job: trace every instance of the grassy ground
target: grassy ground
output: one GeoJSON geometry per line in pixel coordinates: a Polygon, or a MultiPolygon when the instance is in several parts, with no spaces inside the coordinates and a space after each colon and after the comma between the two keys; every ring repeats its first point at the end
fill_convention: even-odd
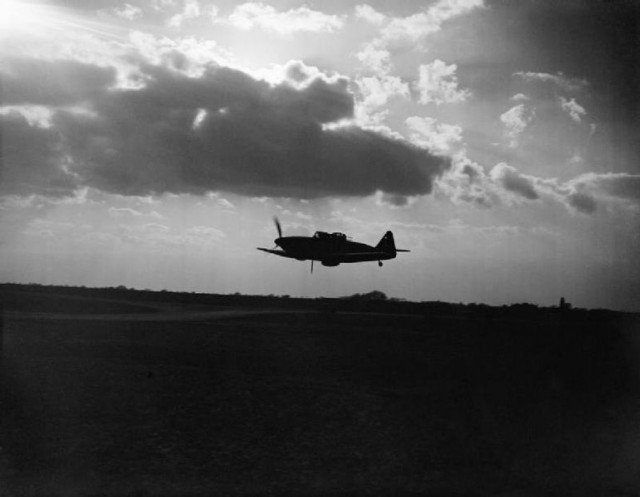
{"type": "MultiPolygon", "coordinates": [[[[3,405],[0,491],[16,496],[153,495],[248,495],[261,494],[326,495],[636,495],[640,484],[640,431],[638,398],[637,323],[573,321],[559,316],[521,319],[473,316],[396,316],[289,311],[265,314],[203,315],[198,319],[167,314],[165,321],[159,306],[153,319],[89,319],[83,315],[4,313],[3,405]]],[[[115,312],[132,312],[115,306],[115,312]]]]}

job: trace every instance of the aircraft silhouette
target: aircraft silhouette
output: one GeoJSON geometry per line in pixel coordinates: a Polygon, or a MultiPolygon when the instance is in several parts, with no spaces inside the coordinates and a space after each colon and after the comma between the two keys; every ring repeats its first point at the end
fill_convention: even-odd
{"type": "Polygon", "coordinates": [[[270,249],[259,247],[257,249],[268,253],[299,260],[311,260],[311,272],[313,272],[313,261],[320,261],[323,266],[337,266],[342,263],[350,263],[370,261],[378,261],[378,265],[382,266],[382,260],[395,258],[397,252],[411,252],[408,250],[396,249],[392,231],[387,231],[380,241],[375,247],[362,243],[352,241],[342,233],[329,233],[318,231],[311,237],[307,236],[283,236],[280,222],[274,216],[274,221],[279,237],[273,241],[281,249],[270,249]]]}

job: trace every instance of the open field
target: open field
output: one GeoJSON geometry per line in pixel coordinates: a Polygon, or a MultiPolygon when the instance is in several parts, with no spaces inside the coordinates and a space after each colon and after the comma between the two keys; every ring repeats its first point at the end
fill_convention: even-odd
{"type": "Polygon", "coordinates": [[[377,305],[383,313],[363,312],[362,307],[279,300],[257,301],[238,297],[207,301],[154,293],[74,291],[68,295],[26,288],[3,288],[4,320],[0,494],[20,496],[319,495],[640,495],[640,322],[636,316],[605,313],[530,311],[521,314],[498,310],[461,308],[437,311],[377,305]]]}

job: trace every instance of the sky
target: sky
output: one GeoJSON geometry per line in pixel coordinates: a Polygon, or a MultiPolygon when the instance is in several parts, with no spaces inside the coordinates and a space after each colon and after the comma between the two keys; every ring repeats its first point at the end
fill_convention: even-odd
{"type": "Polygon", "coordinates": [[[0,182],[0,281],[211,292],[334,297],[379,290],[391,297],[419,301],[477,302],[498,305],[525,302],[553,306],[563,297],[577,307],[640,310],[640,107],[636,93],[640,85],[640,4],[632,1],[470,0],[358,0],[239,2],[199,0],[0,0],[2,159],[0,182]],[[271,247],[277,235],[272,216],[279,217],[285,235],[311,235],[314,231],[343,232],[355,240],[375,245],[387,230],[392,230],[398,247],[412,250],[379,267],[373,262],[310,270],[309,264],[258,252],[255,247],[271,247]]]}

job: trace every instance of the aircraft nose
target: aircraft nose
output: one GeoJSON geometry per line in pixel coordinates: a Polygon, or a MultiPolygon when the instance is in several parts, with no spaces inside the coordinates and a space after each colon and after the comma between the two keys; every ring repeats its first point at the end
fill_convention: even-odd
{"type": "Polygon", "coordinates": [[[286,249],[291,246],[290,245],[289,240],[288,240],[284,237],[280,237],[274,240],[275,244],[284,250],[288,250],[286,249]]]}

